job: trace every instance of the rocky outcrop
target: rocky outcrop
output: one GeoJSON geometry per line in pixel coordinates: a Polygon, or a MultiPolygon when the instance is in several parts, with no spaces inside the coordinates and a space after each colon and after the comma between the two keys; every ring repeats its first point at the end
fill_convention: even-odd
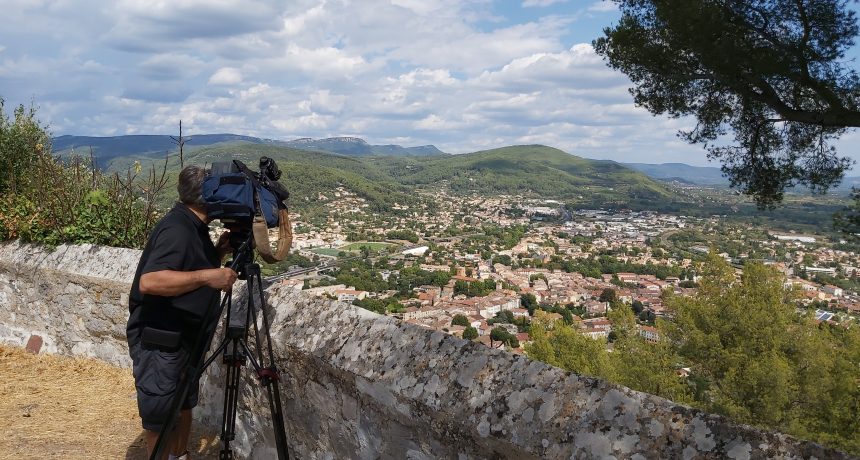
{"type": "MultiPolygon", "coordinates": [[[[582,377],[518,356],[364,311],[346,304],[315,298],[277,284],[266,287],[277,364],[282,373],[280,386],[292,457],[306,459],[362,458],[461,459],[498,458],[700,458],[849,458],[844,454],[780,434],[747,427],[672,402],[595,379],[582,377]]],[[[119,249],[86,247],[61,247],[53,253],[18,244],[0,245],[0,339],[23,345],[32,334],[42,336],[48,351],[94,356],[123,365],[125,298],[139,252],[119,249]]],[[[248,371],[243,382],[235,447],[241,457],[264,459],[275,458],[265,394],[248,371]]],[[[217,360],[206,372],[197,417],[206,424],[221,425],[223,370],[217,360]]],[[[233,303],[243,305],[241,288],[233,303]]]]}

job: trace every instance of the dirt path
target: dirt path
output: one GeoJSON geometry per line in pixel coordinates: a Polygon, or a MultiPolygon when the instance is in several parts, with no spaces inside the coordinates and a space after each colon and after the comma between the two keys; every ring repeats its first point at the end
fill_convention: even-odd
{"type": "MultiPolygon", "coordinates": [[[[146,459],[141,426],[137,412],[134,385],[130,370],[111,366],[100,361],[49,355],[32,355],[21,349],[0,345],[0,459],[38,459],[51,458],[74,459],[146,459]]],[[[198,431],[194,433],[189,447],[194,459],[217,458],[217,436],[203,435],[198,431]]]]}

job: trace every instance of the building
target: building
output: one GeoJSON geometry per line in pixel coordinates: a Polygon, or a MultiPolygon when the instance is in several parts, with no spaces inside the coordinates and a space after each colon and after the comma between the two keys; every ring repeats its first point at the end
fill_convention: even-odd
{"type": "Polygon", "coordinates": [[[593,328],[586,328],[580,331],[583,335],[587,336],[595,340],[602,339],[607,339],[608,337],[609,331],[603,329],[593,328]]]}
{"type": "Polygon", "coordinates": [[[783,241],[795,241],[803,243],[816,243],[816,237],[797,235],[787,235],[773,234],[772,236],[778,240],[783,241]]]}
{"type": "Polygon", "coordinates": [[[823,291],[836,297],[842,297],[843,295],[843,289],[833,285],[826,285],[823,287],[823,291]]]}
{"type": "Polygon", "coordinates": [[[424,255],[425,252],[429,250],[429,246],[419,246],[412,248],[402,251],[401,254],[409,256],[420,256],[424,255]]]}
{"type": "Polygon", "coordinates": [[[647,341],[654,343],[658,342],[660,337],[658,331],[655,327],[644,325],[638,325],[639,335],[647,341]]]}
{"type": "Polygon", "coordinates": [[[365,299],[369,293],[366,291],[362,291],[351,289],[340,289],[333,292],[339,301],[351,302],[358,299],[359,300],[365,299]]]}

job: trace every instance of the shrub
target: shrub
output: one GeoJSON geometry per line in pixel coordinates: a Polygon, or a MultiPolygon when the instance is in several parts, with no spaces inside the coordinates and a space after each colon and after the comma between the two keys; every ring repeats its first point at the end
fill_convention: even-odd
{"type": "Polygon", "coordinates": [[[51,154],[49,131],[37,120],[35,107],[26,110],[20,105],[14,112],[14,120],[9,120],[5,113],[0,98],[0,164],[4,173],[0,179],[0,240],[16,239],[52,246],[65,243],[78,244],[84,243],[137,248],[142,247],[158,217],[156,200],[166,183],[166,161],[163,170],[158,174],[153,166],[146,178],[139,177],[141,169],[138,163],[123,176],[117,173],[108,174],[95,167],[92,158],[84,159],[77,157],[62,159],[51,154]]]}

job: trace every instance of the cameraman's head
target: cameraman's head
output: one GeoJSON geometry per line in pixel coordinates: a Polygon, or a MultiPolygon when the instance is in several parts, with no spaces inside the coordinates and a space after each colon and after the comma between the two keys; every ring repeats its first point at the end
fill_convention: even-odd
{"type": "MultiPolygon", "coordinates": [[[[189,165],[182,169],[180,173],[177,188],[180,201],[184,204],[203,215],[206,215],[206,204],[202,195],[202,185],[206,175],[205,169],[199,166],[193,165],[189,165]]],[[[209,219],[204,219],[207,223],[209,219]]]]}

